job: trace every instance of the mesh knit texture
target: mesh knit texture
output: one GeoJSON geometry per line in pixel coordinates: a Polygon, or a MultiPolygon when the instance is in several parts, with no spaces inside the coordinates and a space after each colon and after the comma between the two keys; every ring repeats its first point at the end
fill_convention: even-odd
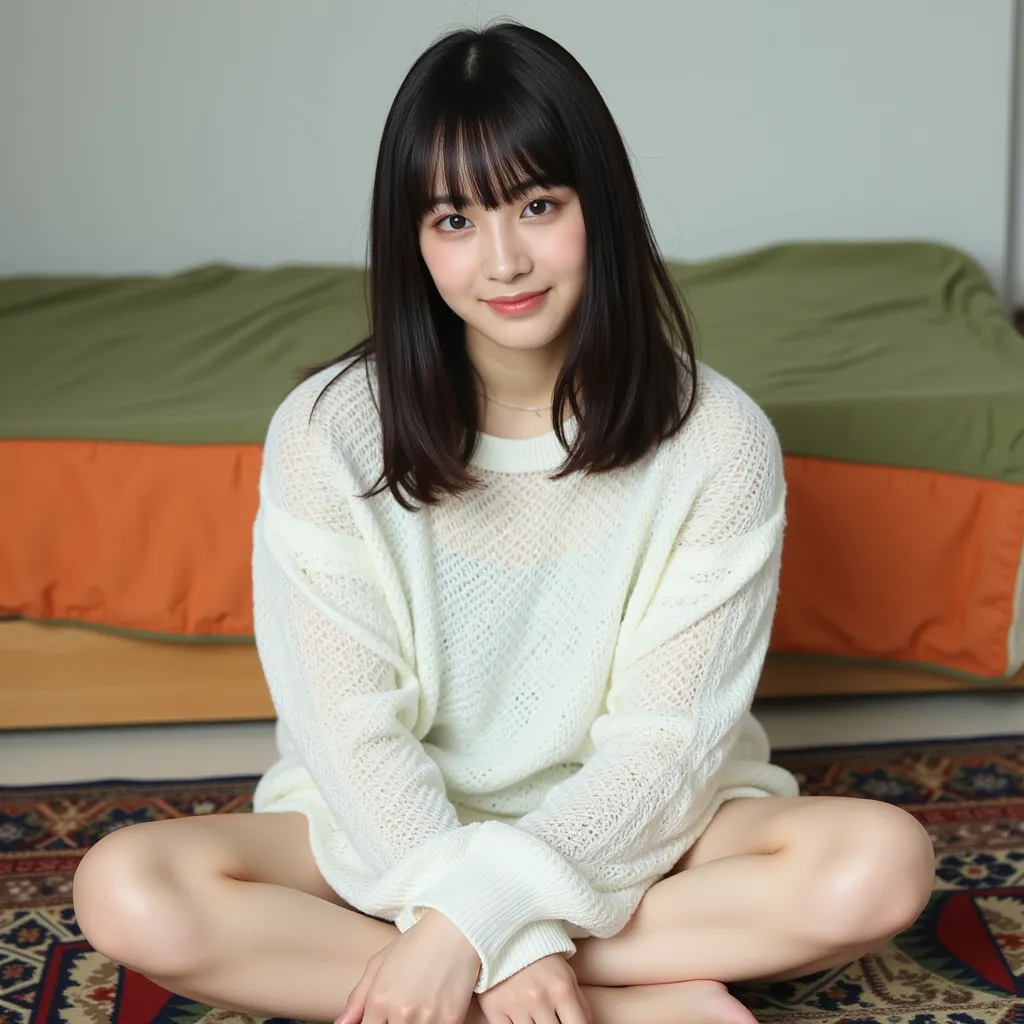
{"type": "Polygon", "coordinates": [[[481,955],[480,993],[544,955],[575,952],[574,937],[614,935],[626,924],[644,894],[689,849],[725,798],[797,794],[795,778],[770,762],[767,738],[750,713],[775,610],[783,532],[785,487],[778,438],[768,418],[740,388],[703,365],[695,410],[681,431],[634,465],[607,473],[548,479],[565,456],[553,432],[532,441],[483,437],[470,465],[484,488],[411,513],[386,493],[363,501],[381,471],[381,435],[372,362],[351,369],[313,404],[338,369],[326,370],[297,387],[278,409],[268,431],[254,535],[254,608],[257,645],[277,713],[280,758],[260,782],[254,805],[259,812],[297,810],[308,816],[313,854],[327,882],[354,907],[407,930],[431,907],[453,920],[481,955]]]}

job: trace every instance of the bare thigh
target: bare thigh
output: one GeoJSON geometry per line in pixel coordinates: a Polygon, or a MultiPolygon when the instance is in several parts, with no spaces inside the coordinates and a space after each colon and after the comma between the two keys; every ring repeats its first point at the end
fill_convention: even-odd
{"type": "MultiPolygon", "coordinates": [[[[722,805],[705,831],[668,874],[673,874],[722,858],[739,855],[776,853],[796,843],[806,849],[825,849],[835,846],[850,847],[858,837],[872,840],[881,835],[929,860],[931,845],[924,828],[902,809],[879,801],[844,797],[797,796],[741,798],[728,801],[722,805]]],[[[878,847],[884,855],[889,843],[878,847]]]]}
{"type": "Polygon", "coordinates": [[[232,814],[186,817],[133,825],[110,834],[85,853],[74,878],[74,903],[80,925],[94,946],[121,944],[127,933],[125,923],[155,917],[154,894],[166,890],[195,892],[201,906],[208,887],[221,877],[264,883],[300,891],[337,906],[353,910],[328,884],[315,864],[309,841],[307,819],[298,813],[232,814]]]}
{"type": "Polygon", "coordinates": [[[308,819],[298,812],[211,815],[173,819],[136,826],[138,839],[148,838],[158,851],[166,842],[168,852],[187,862],[193,856],[200,857],[218,873],[237,880],[273,884],[307,893],[334,904],[352,909],[329,885],[317,867],[310,845],[308,819]],[[148,836],[143,835],[143,829],[149,830],[148,836]]]}
{"type": "Polygon", "coordinates": [[[217,830],[224,843],[233,869],[227,874],[240,880],[264,882],[302,891],[338,905],[349,906],[327,883],[316,864],[310,847],[308,818],[297,812],[240,814],[218,816],[217,830]]]}
{"type": "Polygon", "coordinates": [[[779,815],[798,810],[807,797],[747,797],[726,801],[719,809],[703,833],[670,871],[669,875],[729,856],[755,854],[766,854],[776,852],[784,845],[778,824],[779,815]]]}

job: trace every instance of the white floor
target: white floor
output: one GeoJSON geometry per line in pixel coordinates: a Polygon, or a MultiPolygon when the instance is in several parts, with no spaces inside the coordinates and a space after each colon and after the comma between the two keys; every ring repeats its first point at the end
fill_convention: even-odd
{"type": "MultiPolygon", "coordinates": [[[[178,779],[260,774],[274,758],[273,725],[265,723],[228,724],[47,731],[0,732],[0,785],[27,785],[110,779],[178,779]]],[[[1024,692],[1009,693],[961,694],[759,702],[754,711],[777,749],[826,745],[1012,734],[1024,736],[1024,692]]]]}

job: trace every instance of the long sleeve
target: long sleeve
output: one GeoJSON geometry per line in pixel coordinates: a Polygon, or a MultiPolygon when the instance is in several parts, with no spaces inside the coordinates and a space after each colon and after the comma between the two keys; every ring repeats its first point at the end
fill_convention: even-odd
{"type": "Polygon", "coordinates": [[[433,906],[452,919],[479,948],[500,949],[507,964],[518,969],[530,962],[528,949],[518,947],[523,927],[536,920],[562,919],[606,938],[625,926],[646,890],[679,859],[701,826],[752,701],[768,643],[775,605],[784,519],[784,487],[781,452],[772,425],[759,413],[747,417],[708,473],[683,522],[650,598],[632,628],[623,627],[603,712],[589,730],[594,753],[574,775],[552,788],[539,806],[512,826],[488,822],[475,834],[457,873],[449,873],[421,894],[407,916],[433,906]]]}
{"type": "MultiPolygon", "coordinates": [[[[459,864],[478,825],[461,826],[439,770],[413,733],[421,697],[419,679],[403,652],[398,629],[350,506],[355,487],[327,431],[318,421],[307,424],[308,405],[285,405],[272,424],[265,448],[260,507],[254,530],[253,575],[255,629],[258,649],[276,711],[289,730],[304,764],[330,811],[333,843],[345,846],[345,864],[359,863],[359,872],[347,869],[345,898],[363,912],[393,920],[410,900],[459,864]]],[[[575,949],[559,923],[536,922],[522,938],[535,957],[575,949]]]]}

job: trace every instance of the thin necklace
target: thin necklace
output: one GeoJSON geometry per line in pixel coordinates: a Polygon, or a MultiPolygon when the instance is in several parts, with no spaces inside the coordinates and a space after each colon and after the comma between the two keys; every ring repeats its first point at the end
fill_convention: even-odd
{"type": "Polygon", "coordinates": [[[506,407],[519,410],[535,412],[539,417],[541,412],[552,408],[552,405],[538,406],[523,405],[504,402],[493,397],[478,389],[479,393],[483,395],[488,401],[492,401],[496,404],[506,407]]]}

